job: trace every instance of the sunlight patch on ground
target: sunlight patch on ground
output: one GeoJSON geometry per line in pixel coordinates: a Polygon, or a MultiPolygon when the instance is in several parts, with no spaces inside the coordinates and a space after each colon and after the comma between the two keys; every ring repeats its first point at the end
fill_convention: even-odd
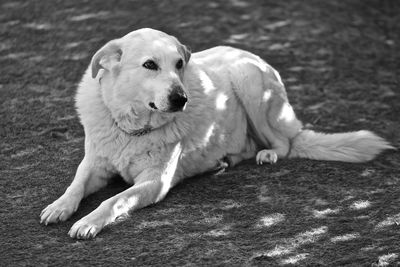
{"type": "Polygon", "coordinates": [[[265,28],[269,29],[270,30],[275,30],[282,27],[289,25],[291,22],[291,20],[281,20],[283,21],[279,21],[272,23],[271,23],[265,26],[265,28]]]}
{"type": "Polygon", "coordinates": [[[95,18],[95,19],[99,19],[103,18],[111,13],[107,11],[99,11],[101,12],[94,13],[90,13],[74,16],[69,18],[68,20],[76,22],[81,21],[82,21],[95,18]]]}
{"type": "Polygon", "coordinates": [[[229,234],[230,232],[231,226],[223,226],[223,227],[218,229],[214,229],[204,234],[204,235],[216,237],[225,236],[229,234]]]}
{"type": "Polygon", "coordinates": [[[350,209],[357,210],[359,210],[367,208],[371,206],[371,203],[367,200],[363,201],[365,200],[358,200],[360,201],[355,201],[350,207],[350,209]]]}
{"type": "Polygon", "coordinates": [[[267,252],[266,255],[269,257],[275,257],[279,256],[286,255],[292,252],[295,248],[288,246],[276,246],[275,248],[267,252]]]}
{"type": "Polygon", "coordinates": [[[299,234],[295,237],[296,243],[300,244],[300,245],[314,242],[327,232],[328,228],[329,227],[323,226],[321,227],[312,229],[312,230],[304,232],[299,234]]]}
{"type": "Polygon", "coordinates": [[[284,42],[286,43],[275,43],[269,46],[268,49],[272,51],[281,50],[289,48],[292,45],[288,42],[284,42]]]}
{"type": "Polygon", "coordinates": [[[302,254],[298,254],[294,256],[292,256],[288,258],[281,261],[282,264],[295,264],[302,260],[303,260],[310,254],[308,253],[300,253],[302,254]]]}
{"type": "Polygon", "coordinates": [[[367,251],[379,250],[379,247],[376,245],[370,245],[365,247],[364,247],[359,250],[366,252],[367,251]]]}
{"type": "Polygon", "coordinates": [[[8,8],[12,9],[17,8],[21,8],[25,7],[28,3],[24,3],[24,1],[12,1],[2,4],[2,6],[4,9],[8,9],[8,8]]]}
{"type": "Polygon", "coordinates": [[[222,201],[219,206],[220,206],[220,209],[225,210],[229,210],[234,208],[238,208],[242,207],[242,204],[239,203],[232,200],[225,200],[227,201],[222,201]]]}
{"type": "Polygon", "coordinates": [[[203,219],[196,222],[194,223],[198,224],[202,224],[211,225],[219,223],[223,220],[223,216],[222,215],[210,216],[208,217],[206,213],[203,214],[203,219]]]}
{"type": "Polygon", "coordinates": [[[266,255],[270,257],[273,257],[286,255],[292,252],[297,248],[303,245],[314,243],[326,233],[328,229],[328,227],[324,226],[320,226],[322,227],[312,229],[312,230],[301,233],[292,238],[289,238],[282,243],[284,244],[278,245],[273,249],[267,252],[266,255]]]}
{"type": "Polygon", "coordinates": [[[137,224],[137,228],[142,229],[150,228],[154,228],[164,226],[169,226],[173,225],[172,223],[166,220],[162,221],[147,221],[143,222],[138,225],[137,224]]]}
{"type": "Polygon", "coordinates": [[[20,52],[16,53],[10,53],[1,57],[0,58],[1,59],[19,59],[24,58],[30,55],[30,53],[24,52],[20,52]]]}
{"type": "Polygon", "coordinates": [[[228,38],[230,39],[225,40],[225,42],[230,43],[235,43],[233,44],[239,43],[249,37],[249,34],[247,33],[243,33],[241,34],[233,34],[228,38]]]}
{"type": "Polygon", "coordinates": [[[39,55],[35,56],[33,56],[28,58],[28,60],[35,63],[38,62],[44,61],[46,58],[46,57],[39,55]]]}
{"type": "Polygon", "coordinates": [[[283,214],[277,213],[262,217],[257,225],[257,227],[270,227],[279,223],[285,220],[285,215],[283,214]]]}
{"type": "Polygon", "coordinates": [[[289,71],[296,72],[300,72],[304,70],[305,68],[301,66],[295,66],[288,68],[289,71]]]}
{"type": "Polygon", "coordinates": [[[331,242],[335,243],[338,242],[346,241],[354,239],[360,237],[360,234],[358,233],[350,233],[352,234],[347,234],[339,236],[338,236],[331,238],[331,242]]]}
{"type": "Polygon", "coordinates": [[[44,148],[40,145],[36,146],[38,147],[32,147],[21,150],[11,155],[10,158],[14,159],[15,158],[19,158],[27,156],[31,156],[42,149],[44,148]]]}
{"type": "Polygon", "coordinates": [[[311,199],[315,205],[320,206],[325,206],[329,204],[329,202],[323,199],[319,198],[313,198],[311,199]]]}
{"type": "MultiPolygon", "coordinates": [[[[287,87],[288,90],[293,91],[300,91],[305,90],[304,87],[305,86],[299,85],[291,85],[287,87]]],[[[288,82],[286,79],[285,82],[288,82]]]]}
{"type": "Polygon", "coordinates": [[[24,25],[25,29],[26,28],[37,30],[48,30],[52,29],[52,28],[51,24],[47,23],[36,23],[32,22],[34,23],[29,23],[24,25]]]}
{"type": "Polygon", "coordinates": [[[369,177],[373,175],[376,171],[372,169],[365,169],[361,174],[362,177],[369,177]]]}
{"type": "Polygon", "coordinates": [[[335,209],[332,209],[328,208],[324,210],[313,210],[312,212],[315,218],[324,218],[328,215],[333,214],[337,214],[340,210],[339,208],[335,209]]]}
{"type": "Polygon", "coordinates": [[[390,216],[386,219],[378,223],[375,228],[376,230],[380,230],[382,228],[394,225],[400,225],[400,213],[397,214],[392,216],[390,216]]]}
{"type": "Polygon", "coordinates": [[[248,4],[250,3],[245,2],[247,1],[237,0],[232,0],[228,1],[230,2],[232,6],[238,7],[240,8],[244,8],[250,5],[248,4]]]}
{"type": "Polygon", "coordinates": [[[63,57],[64,60],[68,60],[79,61],[90,57],[90,55],[88,53],[84,52],[78,52],[76,53],[69,53],[64,56],[63,57]]]}
{"type": "Polygon", "coordinates": [[[19,171],[27,169],[35,169],[33,168],[37,166],[41,163],[39,162],[35,162],[37,163],[29,164],[31,163],[27,164],[24,164],[10,168],[10,170],[19,170],[19,171]]]}
{"type": "Polygon", "coordinates": [[[65,44],[64,48],[65,47],[67,49],[69,49],[77,47],[83,43],[84,42],[72,42],[65,44]]]}
{"type": "Polygon", "coordinates": [[[377,266],[381,267],[382,266],[389,266],[393,263],[394,265],[394,262],[392,262],[398,258],[398,254],[394,253],[390,253],[390,254],[383,255],[378,258],[378,261],[377,266]]]}

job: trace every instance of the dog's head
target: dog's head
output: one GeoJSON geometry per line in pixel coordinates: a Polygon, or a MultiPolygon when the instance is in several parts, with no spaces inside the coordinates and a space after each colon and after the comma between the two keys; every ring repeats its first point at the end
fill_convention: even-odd
{"type": "Polygon", "coordinates": [[[188,100],[187,93],[182,82],[184,70],[190,59],[190,51],[174,37],[153,29],[142,29],[132,32],[121,38],[109,42],[104,46],[93,56],[91,64],[92,77],[98,79],[101,85],[103,100],[117,121],[123,117],[138,116],[142,113],[151,111],[157,113],[173,113],[183,110],[188,100]]]}

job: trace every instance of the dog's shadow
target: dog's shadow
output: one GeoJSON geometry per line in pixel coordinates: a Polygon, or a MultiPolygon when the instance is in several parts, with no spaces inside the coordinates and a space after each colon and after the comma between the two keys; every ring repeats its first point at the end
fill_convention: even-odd
{"type": "Polygon", "coordinates": [[[90,195],[82,200],[77,211],[71,216],[70,221],[74,222],[85,216],[91,212],[95,209],[104,201],[108,199],[129,188],[131,186],[125,182],[121,176],[115,175],[110,181],[107,186],[96,192],[90,195]]]}

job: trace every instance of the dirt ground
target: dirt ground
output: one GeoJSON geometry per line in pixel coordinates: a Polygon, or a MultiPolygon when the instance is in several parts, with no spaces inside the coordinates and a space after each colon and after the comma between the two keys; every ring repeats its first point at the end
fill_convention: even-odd
{"type": "Polygon", "coordinates": [[[391,141],[394,146],[400,147],[400,86],[400,2],[395,0],[303,1],[299,0],[281,1],[260,0],[200,1],[190,0],[148,1],[52,0],[21,1],[1,0],[0,5],[0,228],[0,266],[86,266],[90,265],[135,266],[265,266],[288,265],[315,266],[392,266],[400,263],[400,153],[395,151],[385,153],[366,165],[305,160],[281,160],[275,165],[257,166],[252,160],[218,175],[209,174],[187,180],[173,189],[163,202],[136,212],[128,219],[104,230],[92,241],[71,240],[66,234],[74,222],[91,211],[107,198],[128,187],[118,180],[102,191],[84,200],[78,212],[67,222],[46,227],[39,224],[39,212],[61,194],[69,184],[83,155],[83,131],[74,109],[74,91],[94,52],[107,41],[142,27],[153,27],[175,35],[195,51],[222,44],[243,48],[262,56],[281,73],[291,101],[298,115],[309,127],[327,132],[366,129],[372,130],[391,141]]]}

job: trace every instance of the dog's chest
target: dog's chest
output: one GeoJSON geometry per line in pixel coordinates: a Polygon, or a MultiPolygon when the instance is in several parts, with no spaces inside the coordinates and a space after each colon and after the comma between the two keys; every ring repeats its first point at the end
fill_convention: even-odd
{"type": "Polygon", "coordinates": [[[143,140],[132,140],[123,146],[105,151],[103,151],[104,155],[108,162],[119,175],[121,175],[126,182],[132,184],[135,182],[135,178],[144,170],[150,168],[154,168],[162,164],[165,160],[166,156],[170,150],[169,145],[161,144],[152,142],[143,138],[143,140]]]}

